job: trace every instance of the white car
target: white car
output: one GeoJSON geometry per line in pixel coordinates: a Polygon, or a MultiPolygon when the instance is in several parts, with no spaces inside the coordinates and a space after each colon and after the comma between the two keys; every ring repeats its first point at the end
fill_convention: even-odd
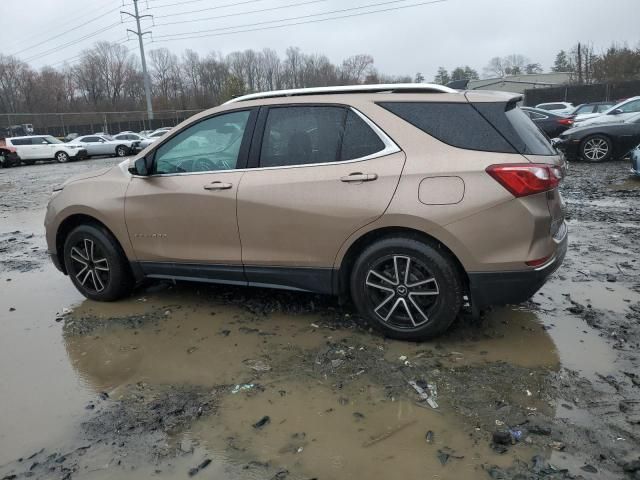
{"type": "Polygon", "coordinates": [[[146,138],[140,142],[140,150],[144,149],[153,143],[166,134],[170,130],[157,130],[151,134],[146,138]]]}
{"type": "Polygon", "coordinates": [[[86,148],[81,144],[75,144],[65,143],[49,135],[38,135],[36,136],[26,136],[6,138],[5,141],[7,145],[15,147],[18,155],[25,164],[30,165],[34,164],[37,160],[55,160],[62,164],[72,160],[87,158],[88,154],[86,148]]]}
{"type": "Polygon", "coordinates": [[[67,144],[68,145],[79,144],[84,145],[89,156],[110,156],[125,157],[137,151],[137,145],[140,141],[125,139],[119,140],[113,139],[109,137],[97,135],[88,135],[86,136],[78,137],[67,144]]]}
{"type": "MultiPolygon", "coordinates": [[[[640,96],[636,96],[625,100],[615,105],[601,113],[597,113],[579,116],[581,117],[576,120],[576,126],[581,126],[590,124],[584,123],[587,121],[606,116],[611,116],[615,117],[617,115],[635,113],[640,112],[640,96]]],[[[614,117],[611,121],[616,121],[614,117]]],[[[608,121],[603,122],[608,124],[608,121]]]]}
{"type": "Polygon", "coordinates": [[[614,123],[623,122],[638,115],[638,112],[631,112],[629,113],[612,114],[606,115],[601,115],[583,120],[576,120],[574,123],[574,127],[581,127],[598,125],[610,123],[614,123]]]}
{"type": "Polygon", "coordinates": [[[572,103],[564,102],[553,102],[551,103],[546,103],[538,104],[535,108],[546,110],[556,114],[567,114],[572,112],[576,108],[572,103]]]}

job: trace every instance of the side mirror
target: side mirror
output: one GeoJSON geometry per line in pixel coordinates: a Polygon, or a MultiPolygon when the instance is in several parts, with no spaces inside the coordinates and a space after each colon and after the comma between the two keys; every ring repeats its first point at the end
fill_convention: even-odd
{"type": "Polygon", "coordinates": [[[141,176],[147,176],[151,175],[153,162],[151,156],[147,156],[149,157],[144,157],[136,159],[133,167],[129,168],[129,172],[134,175],[141,176]]]}
{"type": "Polygon", "coordinates": [[[613,110],[610,114],[614,115],[618,115],[624,113],[623,110],[618,108],[618,109],[613,110]]]}

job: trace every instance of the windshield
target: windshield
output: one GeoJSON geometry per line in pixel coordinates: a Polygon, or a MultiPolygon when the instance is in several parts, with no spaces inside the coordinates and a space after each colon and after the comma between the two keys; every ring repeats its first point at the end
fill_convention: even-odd
{"type": "Polygon", "coordinates": [[[63,142],[52,136],[48,136],[44,137],[47,142],[53,144],[59,144],[63,143],[63,142]]]}

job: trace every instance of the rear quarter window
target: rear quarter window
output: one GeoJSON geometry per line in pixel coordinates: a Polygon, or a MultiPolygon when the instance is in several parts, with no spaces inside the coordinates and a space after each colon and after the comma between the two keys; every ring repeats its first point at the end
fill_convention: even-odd
{"type": "Polygon", "coordinates": [[[514,148],[480,113],[474,106],[468,103],[405,102],[383,102],[379,105],[426,133],[447,144],[455,147],[472,150],[508,153],[517,153],[514,148]]]}

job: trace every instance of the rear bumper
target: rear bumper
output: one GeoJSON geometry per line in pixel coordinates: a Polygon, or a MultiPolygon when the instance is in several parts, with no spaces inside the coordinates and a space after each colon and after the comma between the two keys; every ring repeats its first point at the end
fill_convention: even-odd
{"type": "Polygon", "coordinates": [[[559,243],[554,258],[541,268],[519,271],[483,272],[474,272],[468,273],[470,284],[471,303],[478,308],[494,305],[518,304],[528,300],[544,285],[550,275],[560,267],[566,254],[568,242],[568,233],[559,243]]]}
{"type": "Polygon", "coordinates": [[[85,149],[81,149],[77,151],[76,155],[71,158],[78,159],[84,159],[88,158],[88,151],[85,149]]]}

